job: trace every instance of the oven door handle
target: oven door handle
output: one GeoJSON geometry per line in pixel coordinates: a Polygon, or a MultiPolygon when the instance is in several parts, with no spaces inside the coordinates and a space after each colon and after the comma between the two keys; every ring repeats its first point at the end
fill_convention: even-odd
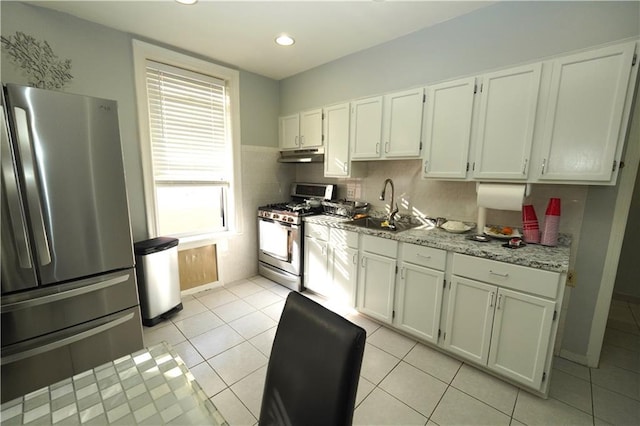
{"type": "Polygon", "coordinates": [[[273,219],[261,217],[259,217],[259,221],[260,220],[276,224],[283,227],[291,228],[295,229],[299,228],[299,225],[295,224],[282,222],[273,220],[273,219]]]}

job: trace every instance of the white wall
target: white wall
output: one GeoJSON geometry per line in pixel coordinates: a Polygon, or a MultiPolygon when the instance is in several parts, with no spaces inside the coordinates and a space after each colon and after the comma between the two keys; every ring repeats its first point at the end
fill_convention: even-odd
{"type": "MultiPolygon", "coordinates": [[[[640,2],[501,2],[466,15],[335,61],[281,81],[281,115],[302,110],[357,98],[426,84],[487,71],[633,37],[640,35],[640,2]]],[[[563,200],[560,231],[574,234],[571,265],[577,269],[577,287],[570,294],[562,346],[565,353],[576,355],[572,358],[585,360],[603,271],[618,187],[597,187],[553,185],[534,185],[530,200],[536,207],[538,218],[542,219],[548,197],[558,196],[563,200]]],[[[430,215],[475,221],[475,196],[473,184],[420,181],[419,161],[391,162],[368,162],[368,173],[364,179],[336,180],[342,190],[340,196],[345,197],[347,184],[361,189],[361,198],[382,208],[377,198],[385,177],[393,177],[398,193],[405,194],[407,210],[425,212],[430,215]]],[[[489,211],[488,222],[517,225],[521,222],[518,213],[489,211]]],[[[322,180],[322,170],[313,165],[299,165],[296,180],[322,180]]]]}
{"type": "Polygon", "coordinates": [[[640,300],[640,269],[638,266],[638,250],[637,246],[640,241],[640,172],[636,177],[633,197],[629,213],[629,219],[626,226],[623,245],[615,283],[614,291],[617,295],[624,296],[630,296],[637,301],[640,300]]]}
{"type": "MultiPolygon", "coordinates": [[[[65,88],[67,92],[118,100],[120,125],[133,235],[134,241],[148,238],[143,191],[142,171],[135,98],[131,35],[64,14],[21,3],[2,1],[0,5],[2,35],[7,36],[22,31],[41,40],[47,40],[56,54],[61,58],[71,58],[73,81],[65,88]]],[[[277,120],[279,105],[279,82],[248,72],[240,70],[241,127],[243,194],[242,204],[244,225],[242,234],[218,246],[221,277],[227,282],[257,274],[257,261],[256,222],[256,207],[265,200],[272,202],[283,198],[283,187],[287,187],[294,173],[293,169],[277,164],[275,160],[277,141],[277,120]],[[269,185],[256,185],[256,179],[244,171],[253,171],[258,176],[268,175],[269,185]],[[272,147],[262,152],[256,146],[272,147]],[[272,184],[274,180],[281,181],[281,185],[272,184]],[[254,163],[256,157],[265,162],[254,163]]],[[[25,77],[2,55],[1,82],[26,83],[25,77]]],[[[200,58],[215,61],[210,58],[200,58]]]]}

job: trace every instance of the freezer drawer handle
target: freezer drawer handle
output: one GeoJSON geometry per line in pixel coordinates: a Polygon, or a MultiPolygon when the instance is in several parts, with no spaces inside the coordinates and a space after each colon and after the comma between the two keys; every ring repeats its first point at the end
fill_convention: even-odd
{"type": "Polygon", "coordinates": [[[103,289],[129,280],[130,274],[126,274],[91,285],[88,285],[71,290],[52,294],[32,299],[2,305],[2,313],[7,312],[30,308],[36,306],[50,303],[74,297],[103,289]]]}
{"type": "Polygon", "coordinates": [[[8,200],[8,207],[13,237],[16,247],[16,252],[20,268],[27,269],[33,268],[28,246],[28,239],[26,225],[24,218],[25,213],[19,200],[17,177],[15,174],[13,155],[11,151],[5,114],[4,104],[0,110],[0,117],[2,129],[1,139],[1,152],[0,157],[2,161],[1,165],[3,177],[2,181],[3,187],[3,191],[6,195],[8,200]]]}
{"type": "Polygon", "coordinates": [[[29,206],[30,214],[32,218],[34,239],[37,249],[40,265],[48,265],[51,261],[50,249],[45,227],[42,205],[40,199],[40,191],[38,190],[37,175],[38,171],[36,165],[37,159],[31,145],[31,140],[26,110],[20,108],[14,107],[14,112],[16,123],[16,135],[20,152],[23,169],[26,188],[26,193],[29,206]]]}
{"type": "Polygon", "coordinates": [[[0,358],[0,366],[2,366],[51,351],[77,342],[88,338],[118,326],[129,321],[134,318],[134,313],[131,312],[123,316],[112,321],[63,339],[31,349],[13,354],[0,358]]]}

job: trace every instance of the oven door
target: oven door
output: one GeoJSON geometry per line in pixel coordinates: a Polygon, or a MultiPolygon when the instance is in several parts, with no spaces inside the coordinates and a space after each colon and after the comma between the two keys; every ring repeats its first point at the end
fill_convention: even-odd
{"type": "Polygon", "coordinates": [[[259,261],[286,271],[295,275],[300,275],[300,258],[301,240],[300,227],[299,225],[283,223],[264,218],[258,218],[259,244],[259,261]]]}

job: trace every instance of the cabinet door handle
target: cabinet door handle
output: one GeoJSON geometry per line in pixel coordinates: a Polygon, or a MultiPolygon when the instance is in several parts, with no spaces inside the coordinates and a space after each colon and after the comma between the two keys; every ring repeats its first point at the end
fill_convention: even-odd
{"type": "Polygon", "coordinates": [[[379,141],[377,144],[376,142],[376,154],[379,154],[380,145],[379,141]]]}
{"type": "Polygon", "coordinates": [[[509,277],[509,274],[507,273],[502,273],[494,272],[493,270],[489,270],[489,273],[493,275],[499,276],[500,277],[505,278],[509,277]]]}
{"type": "Polygon", "coordinates": [[[354,265],[357,265],[357,253],[355,253],[353,254],[353,258],[352,260],[354,265]]]}
{"type": "Polygon", "coordinates": [[[400,271],[401,279],[404,279],[405,278],[404,275],[405,268],[403,266],[400,271]]]}
{"type": "Polygon", "coordinates": [[[502,294],[501,294],[498,296],[497,307],[495,308],[499,309],[501,308],[501,304],[502,294]]]}
{"type": "Polygon", "coordinates": [[[494,305],[494,298],[495,294],[496,293],[492,292],[490,294],[490,303],[489,307],[493,307],[494,305]]]}
{"type": "Polygon", "coordinates": [[[294,143],[297,147],[299,144],[299,136],[295,136],[294,143]]]}
{"type": "Polygon", "coordinates": [[[347,173],[347,163],[345,163],[347,162],[343,163],[343,172],[346,173],[347,173]]]}
{"type": "Polygon", "coordinates": [[[546,163],[546,159],[547,158],[543,159],[541,170],[541,175],[544,175],[545,171],[546,163]]]}
{"type": "Polygon", "coordinates": [[[365,266],[365,259],[366,259],[364,255],[361,259],[361,267],[364,268],[365,266]]]}
{"type": "Polygon", "coordinates": [[[525,159],[524,162],[522,173],[524,175],[526,175],[526,172],[528,163],[528,159],[525,159]]]}
{"type": "Polygon", "coordinates": [[[387,142],[389,141],[385,142],[385,153],[388,153],[389,151],[389,142],[387,142]]]}
{"type": "Polygon", "coordinates": [[[428,164],[428,160],[425,160],[424,167],[424,174],[425,174],[429,171],[427,170],[428,164]]]}
{"type": "Polygon", "coordinates": [[[304,144],[304,135],[301,135],[300,138],[300,146],[303,146],[304,144]]]}

